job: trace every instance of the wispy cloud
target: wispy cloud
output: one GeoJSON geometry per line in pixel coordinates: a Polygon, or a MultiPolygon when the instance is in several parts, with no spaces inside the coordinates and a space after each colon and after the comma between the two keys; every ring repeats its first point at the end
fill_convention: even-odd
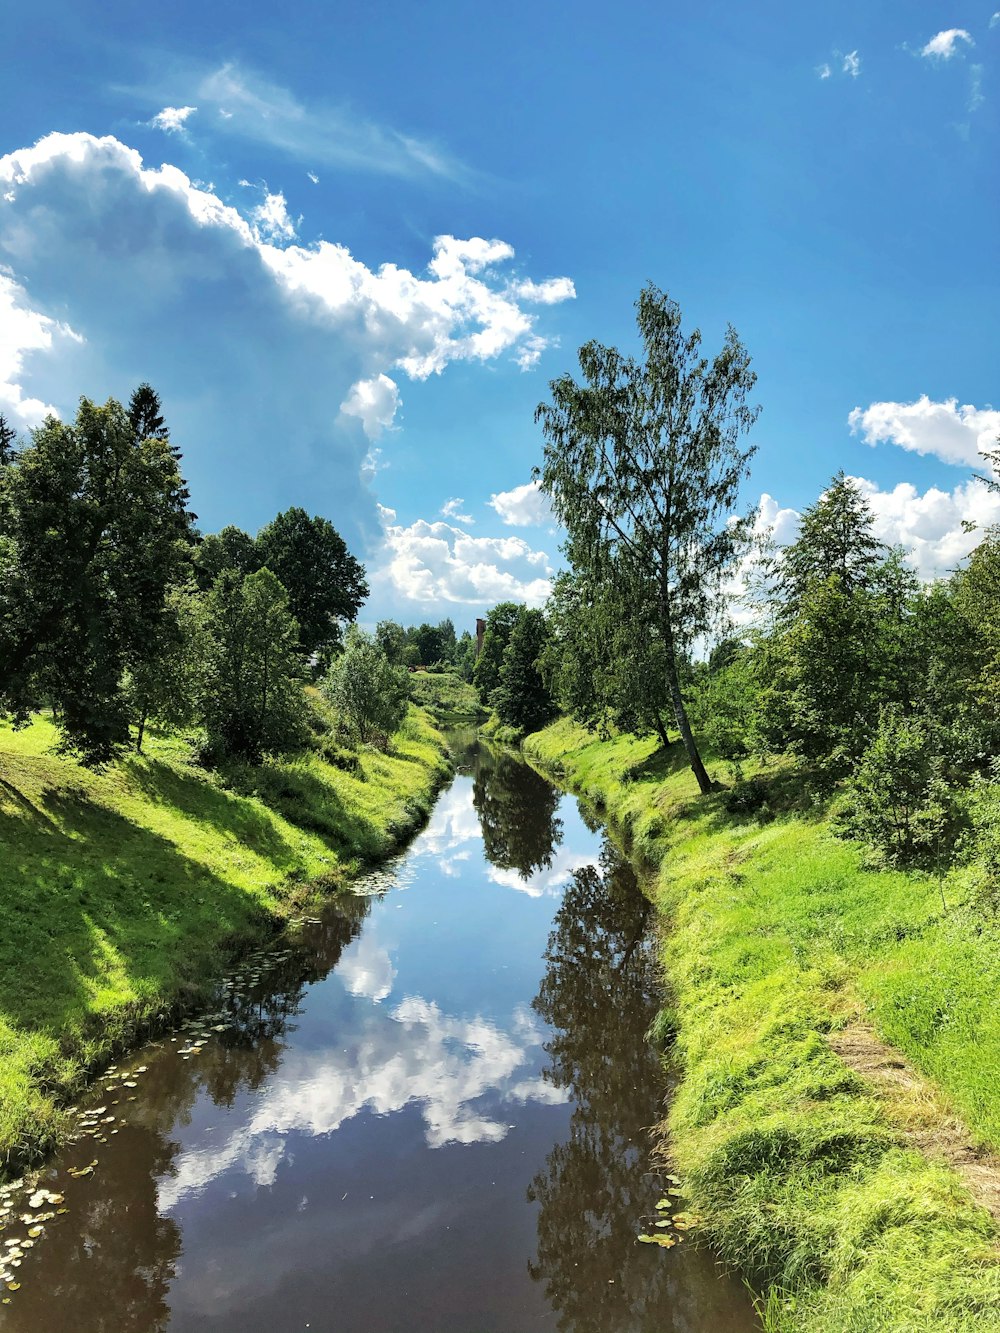
{"type": "Polygon", "coordinates": [[[462,511],[466,501],[460,497],[455,497],[447,500],[440,510],[441,515],[470,526],[475,523],[474,517],[462,511]]]}
{"type": "Polygon", "coordinates": [[[846,53],[834,48],[829,59],[825,60],[815,67],[815,72],[818,78],[823,81],[828,80],[836,74],[856,79],[861,75],[861,57],[857,49],[846,53]]]}
{"type": "Polygon", "coordinates": [[[919,53],[922,57],[934,59],[949,60],[962,50],[962,44],[974,45],[973,37],[966,29],[953,28],[946,30],[942,30],[929,40],[919,53]]]}
{"type": "MultiPolygon", "coordinates": [[[[324,165],[403,177],[427,176],[458,180],[472,176],[468,169],[446,150],[429,141],[371,120],[347,106],[299,100],[291,91],[251,69],[232,61],[210,69],[182,67],[157,75],[152,90],[175,97],[181,91],[191,107],[166,107],[152,122],[162,129],[179,129],[197,106],[200,132],[215,133],[262,144],[308,164],[310,169],[324,165]]],[[[126,89],[132,97],[140,94],[140,89],[126,89]]],[[[150,96],[149,86],[141,95],[150,96]]]]}

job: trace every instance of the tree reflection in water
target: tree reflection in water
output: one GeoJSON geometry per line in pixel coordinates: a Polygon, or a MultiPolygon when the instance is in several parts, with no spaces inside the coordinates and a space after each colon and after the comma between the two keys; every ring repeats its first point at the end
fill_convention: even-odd
{"type": "Polygon", "coordinates": [[[650,908],[628,866],[606,842],[600,871],[591,865],[575,872],[567,888],[546,951],[546,973],[533,1007],[555,1031],[546,1048],[552,1061],[544,1077],[572,1093],[574,1104],[569,1139],[555,1147],[529,1189],[529,1198],[539,1204],[537,1260],[530,1265],[531,1276],[545,1284],[547,1297],[559,1316],[558,1328],[576,1333],[610,1333],[663,1328],[670,1266],[635,1243],[639,1222],[657,1195],[647,1174],[648,1126],[656,1116],[663,1088],[657,1053],[644,1039],[657,1008],[657,972],[653,939],[646,934],[650,908]]]}
{"type": "Polygon", "coordinates": [[[550,868],[555,850],[562,842],[563,824],[555,815],[561,797],[557,789],[522,762],[502,752],[491,753],[482,745],[473,763],[473,800],[482,830],[485,854],[490,863],[499,869],[515,869],[525,881],[536,872],[550,868]]]}

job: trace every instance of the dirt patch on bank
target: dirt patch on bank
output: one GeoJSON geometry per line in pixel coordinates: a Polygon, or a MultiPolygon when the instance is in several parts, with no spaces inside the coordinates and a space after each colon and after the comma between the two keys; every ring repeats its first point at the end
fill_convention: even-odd
{"type": "Polygon", "coordinates": [[[828,1039],[833,1050],[850,1068],[870,1081],[878,1094],[886,1103],[892,1119],[902,1130],[908,1143],[930,1159],[945,1163],[960,1175],[974,1199],[1000,1222],[1000,1157],[976,1145],[967,1125],[949,1109],[940,1092],[895,1049],[882,1042],[870,1027],[856,1023],[831,1034],[828,1039]]]}

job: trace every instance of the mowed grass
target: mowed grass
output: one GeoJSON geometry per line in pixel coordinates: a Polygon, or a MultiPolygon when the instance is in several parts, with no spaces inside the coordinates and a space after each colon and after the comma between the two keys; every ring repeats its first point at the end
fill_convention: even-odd
{"type": "Polygon", "coordinates": [[[459,719],[478,720],[486,716],[475,689],[455,672],[447,671],[424,672],[418,670],[410,678],[413,701],[430,712],[438,720],[459,719]]]}
{"type": "Polygon", "coordinates": [[[831,1051],[826,1034],[861,1017],[935,1081],[944,1107],[960,1113],[980,1143],[1000,1148],[1000,945],[995,924],[974,907],[962,872],[945,881],[945,911],[938,882],[925,876],[865,870],[862,848],[835,838],[825,807],[809,803],[788,764],[761,771],[772,793],[767,817],[727,814],[720,794],[701,799],[678,747],[658,755],[655,742],[623,737],[603,743],[563,720],[526,741],[528,757],[604,806],[644,859],[658,867],[654,888],[664,919],[662,951],[671,1002],[661,1021],[663,1033],[675,1032],[680,1083],[666,1125],[671,1155],[681,1169],[690,1206],[706,1219],[704,1233],[719,1253],[767,1293],[765,1327],[821,1333],[956,1333],[1000,1329],[1000,1255],[997,1226],[969,1197],[958,1174],[906,1146],[907,1116],[922,1110],[880,1099],[831,1051]]]}
{"type": "Polygon", "coordinates": [[[54,753],[56,730],[42,718],[23,731],[0,727],[0,1175],[54,1147],[64,1126],[60,1105],[82,1081],[88,1066],[107,1058],[172,1004],[194,1000],[203,985],[217,977],[235,948],[263,938],[320,886],[335,890],[364,863],[384,856],[425,816],[447,768],[442,738],[420,710],[412,708],[389,753],[361,751],[357,772],[341,771],[315,754],[231,773],[232,786],[192,764],[181,739],[152,735],[145,752],[95,774],[54,753]]]}

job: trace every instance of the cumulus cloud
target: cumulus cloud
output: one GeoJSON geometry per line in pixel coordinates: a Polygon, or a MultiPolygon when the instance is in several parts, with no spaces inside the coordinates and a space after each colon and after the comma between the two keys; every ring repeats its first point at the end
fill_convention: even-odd
{"type": "Polygon", "coordinates": [[[59,340],[69,339],[80,344],[83,340],[68,325],[54,320],[30,307],[26,293],[14,280],[9,270],[0,267],[0,410],[8,415],[14,423],[23,426],[39,423],[46,415],[57,413],[52,405],[24,393],[21,383],[26,373],[26,363],[33,352],[50,352],[59,340]]]}
{"type": "Polygon", "coordinates": [[[279,507],[304,501],[333,510],[349,544],[364,544],[380,535],[372,497],[361,474],[371,439],[390,425],[400,402],[393,369],[422,380],[455,362],[535,355],[545,339],[498,269],[512,259],[512,247],[496,239],[437,237],[426,270],[416,273],[390,262],[370,269],[341,244],[296,242],[288,236],[287,209],[281,194],[269,194],[264,215],[245,214],[171,165],[147,167],[137,152],[113,137],[53,133],[34,146],[0,157],[0,259],[12,284],[4,299],[22,314],[6,323],[2,401],[25,421],[38,420],[49,403],[70,412],[81,390],[95,397],[125,395],[144,378],[160,391],[206,526],[234,519],[248,526],[263,522],[279,507]],[[228,471],[241,474],[241,512],[234,514],[229,490],[211,480],[228,471]],[[282,468],[274,470],[274,449],[280,444],[282,468]]]}
{"type": "Polygon", "coordinates": [[[181,132],[190,116],[196,113],[197,107],[193,106],[173,107],[167,106],[155,115],[150,122],[152,126],[169,133],[176,133],[181,132]]]}
{"type": "Polygon", "coordinates": [[[535,550],[519,537],[475,537],[445,522],[419,520],[407,526],[397,524],[394,510],[381,508],[385,538],[385,556],[373,573],[371,580],[406,600],[427,606],[442,602],[488,607],[506,599],[540,607],[549,594],[553,572],[546,552],[535,550]]]}
{"type": "MultiPolygon", "coordinates": [[[[397,384],[387,375],[381,373],[367,380],[360,380],[351,386],[350,392],[341,404],[341,411],[360,420],[366,436],[373,440],[379,438],[384,431],[392,427],[399,404],[399,393],[397,384]]],[[[376,461],[371,468],[373,474],[379,470],[376,461]]]]}
{"type": "Polygon", "coordinates": [[[859,434],[867,444],[890,443],[919,454],[932,455],[947,463],[963,466],[979,467],[983,464],[982,451],[995,448],[1000,431],[1000,411],[959,404],[956,397],[939,402],[922,395],[913,403],[875,402],[864,409],[855,406],[848,419],[853,434],[859,434]]]}
{"type": "Polygon", "coordinates": [[[488,502],[506,524],[513,526],[535,526],[550,523],[553,517],[547,497],[543,494],[537,481],[532,481],[507,491],[493,494],[488,502]]]}
{"type": "Polygon", "coordinates": [[[576,294],[574,283],[567,276],[536,283],[531,280],[522,280],[514,285],[514,294],[524,300],[535,303],[551,304],[574,298],[576,294]]]}
{"type": "Polygon", "coordinates": [[[258,239],[276,243],[293,240],[297,231],[288,213],[286,199],[281,192],[265,194],[264,201],[251,211],[251,218],[258,239]]]}
{"type": "Polygon", "coordinates": [[[883,542],[904,547],[908,561],[922,579],[927,580],[945,575],[954,570],[979,542],[985,529],[1000,522],[1000,496],[973,478],[949,491],[933,487],[921,493],[911,483],[901,482],[888,491],[863,478],[856,479],[875,515],[875,533],[883,542]]]}
{"type": "Polygon", "coordinates": [[[455,497],[447,500],[441,508],[440,512],[442,516],[469,525],[474,524],[475,520],[471,515],[462,512],[465,503],[463,498],[455,497]]]}
{"type": "Polygon", "coordinates": [[[942,30],[932,37],[920,51],[921,57],[948,60],[955,56],[961,49],[960,42],[969,46],[974,45],[973,38],[967,30],[959,28],[954,28],[946,30],[942,30]]]}

